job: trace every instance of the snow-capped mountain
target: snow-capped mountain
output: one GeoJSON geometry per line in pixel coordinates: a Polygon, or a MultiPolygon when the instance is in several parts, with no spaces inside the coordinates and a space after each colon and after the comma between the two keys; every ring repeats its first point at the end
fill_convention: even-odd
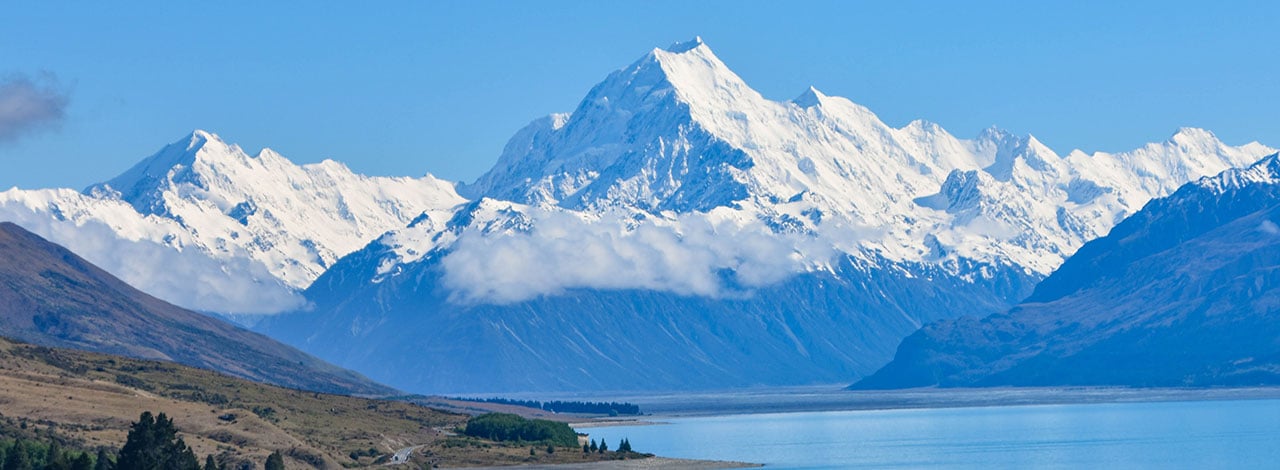
{"type": "Polygon", "coordinates": [[[1039,286],[1027,301],[1008,312],[977,319],[946,320],[929,325],[904,340],[892,363],[855,386],[861,388],[895,388],[924,386],[1083,385],[1180,386],[1280,384],[1280,324],[1273,319],[1280,303],[1280,225],[1280,156],[1273,155],[1246,168],[1234,169],[1190,183],[1166,198],[1154,200],[1103,237],[1087,244],[1039,286]]]}
{"type": "Polygon", "coordinates": [[[17,222],[39,234],[67,246],[143,290],[191,308],[224,313],[277,311],[297,306],[292,291],[305,288],[331,264],[375,238],[424,214],[445,214],[462,201],[450,183],[428,176],[419,179],[359,176],[340,163],[329,160],[314,164],[296,165],[268,148],[252,156],[206,131],[196,131],[106,182],[93,185],[80,193],[70,190],[10,190],[0,194],[0,218],[17,222]],[[129,246],[143,258],[121,257],[121,246],[129,246]]]}
{"type": "Polygon", "coordinates": [[[594,214],[620,211],[639,218],[669,218],[674,214],[730,209],[741,219],[763,221],[776,231],[824,235],[847,252],[872,252],[889,260],[954,264],[961,259],[1019,266],[1034,275],[1047,275],[1084,242],[1097,237],[1152,198],[1167,195],[1186,181],[1249,164],[1274,150],[1254,142],[1237,148],[1223,143],[1207,130],[1181,129],[1168,140],[1121,154],[1071,152],[1063,158],[1031,136],[1016,136],[992,127],[973,140],[958,139],[935,124],[917,120],[900,129],[887,125],[867,109],[843,98],[826,96],[812,87],[795,100],[780,102],[765,99],[729,70],[699,38],[652,51],[592,89],[573,113],[553,115],[533,122],[511,139],[495,167],[462,191],[466,195],[594,214]]]}
{"type": "Polygon", "coordinates": [[[1002,310],[1030,292],[1030,287],[1087,241],[1101,235],[1152,198],[1166,195],[1187,181],[1253,162],[1274,150],[1256,143],[1233,148],[1202,129],[1182,129],[1169,139],[1131,152],[1059,155],[1035,139],[990,128],[973,140],[956,138],[937,125],[919,120],[895,129],[860,105],[810,89],[791,102],[764,99],[724,65],[700,39],[651,52],[594,87],[573,112],[537,120],[511,138],[494,169],[459,191],[471,200],[449,216],[428,214],[338,261],[305,292],[315,310],[272,319],[262,328],[321,356],[407,390],[430,392],[565,389],[681,388],[828,382],[871,372],[890,358],[898,339],[930,320],[1002,310]],[[466,362],[431,360],[464,357],[466,362]]]}

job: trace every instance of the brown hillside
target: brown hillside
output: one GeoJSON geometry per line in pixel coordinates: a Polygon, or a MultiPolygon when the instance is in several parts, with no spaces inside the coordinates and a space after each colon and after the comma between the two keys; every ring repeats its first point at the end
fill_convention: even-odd
{"type": "Polygon", "coordinates": [[[180,308],[139,291],[66,249],[11,223],[0,223],[0,335],[40,345],[71,348],[148,359],[163,360],[219,371],[238,377],[300,389],[346,394],[371,395],[387,394],[393,391],[358,374],[332,365],[262,335],[242,329],[220,320],[180,308]]]}

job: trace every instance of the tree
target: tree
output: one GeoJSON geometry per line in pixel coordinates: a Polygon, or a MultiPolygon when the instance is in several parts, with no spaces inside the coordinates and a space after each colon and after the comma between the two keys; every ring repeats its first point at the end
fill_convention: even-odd
{"type": "Polygon", "coordinates": [[[585,454],[590,452],[590,450],[589,445],[584,443],[583,446],[583,453],[585,454]]]}
{"type": "Polygon", "coordinates": [[[606,442],[602,439],[599,445],[599,452],[603,454],[604,453],[608,451],[608,447],[606,442]]]}
{"type": "Polygon", "coordinates": [[[212,454],[211,454],[206,457],[205,463],[202,470],[220,470],[212,454]]]}
{"type": "Polygon", "coordinates": [[[274,451],[267,459],[265,465],[265,470],[284,470],[284,464],[282,456],[278,451],[274,451]]]}
{"type": "Polygon", "coordinates": [[[529,450],[529,455],[532,456],[536,456],[536,452],[534,447],[532,445],[529,450]]]}
{"type": "Polygon", "coordinates": [[[590,451],[595,452],[599,451],[599,447],[598,445],[594,439],[593,438],[590,442],[590,451]]]}
{"type": "Polygon", "coordinates": [[[115,470],[199,470],[199,463],[192,450],[187,447],[183,439],[177,436],[177,432],[172,420],[162,413],[155,417],[149,412],[142,412],[138,422],[132,425],[124,445],[121,449],[115,465],[115,470]]]}
{"type": "Polygon", "coordinates": [[[84,452],[71,462],[70,469],[73,470],[94,470],[94,462],[87,452],[84,452]]]}
{"type": "Polygon", "coordinates": [[[62,451],[55,439],[47,445],[44,460],[44,469],[53,470],[69,470],[69,466],[63,457],[62,451]]]}
{"type": "Polygon", "coordinates": [[[619,452],[628,453],[632,452],[631,444],[628,439],[624,438],[621,441],[617,450],[619,452]]]}
{"type": "Polygon", "coordinates": [[[555,450],[555,449],[554,445],[548,445],[546,451],[547,454],[554,454],[555,450]]]}
{"type": "Polygon", "coordinates": [[[108,453],[107,453],[105,449],[99,449],[96,458],[93,470],[113,470],[113,464],[108,453]]]}
{"type": "Polygon", "coordinates": [[[23,440],[17,439],[13,444],[7,453],[2,470],[33,470],[33,465],[27,452],[26,446],[23,440]]]}

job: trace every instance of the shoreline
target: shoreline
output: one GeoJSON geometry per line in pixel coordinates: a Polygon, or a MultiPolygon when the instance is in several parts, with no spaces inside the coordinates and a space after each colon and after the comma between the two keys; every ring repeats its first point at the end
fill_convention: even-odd
{"type": "Polygon", "coordinates": [[[663,420],[671,418],[784,413],[981,407],[1026,406],[1154,402],[1280,399],[1280,387],[1194,388],[1061,387],[935,388],[877,391],[852,391],[841,388],[815,387],[793,387],[734,391],[694,392],[690,393],[614,396],[639,405],[647,413],[633,419],[582,420],[573,422],[571,426],[584,428],[666,424],[663,420]]]}
{"type": "Polygon", "coordinates": [[[571,422],[567,423],[571,428],[578,429],[600,428],[607,427],[634,426],[645,426],[671,424],[669,422],[657,421],[646,419],[633,419],[625,420],[609,419],[611,420],[593,421],[587,421],[571,422]]]}
{"type": "Polygon", "coordinates": [[[659,457],[655,456],[642,459],[628,460],[617,460],[583,463],[553,464],[482,467],[467,467],[473,470],[507,470],[511,469],[536,470],[560,470],[583,469],[606,470],[640,470],[677,469],[700,470],[729,469],[758,468],[765,465],[752,463],[716,460],[705,460],[659,457]]]}

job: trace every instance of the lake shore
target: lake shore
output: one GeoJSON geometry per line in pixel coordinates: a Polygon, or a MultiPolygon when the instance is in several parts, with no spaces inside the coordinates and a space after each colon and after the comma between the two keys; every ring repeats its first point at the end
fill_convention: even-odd
{"type": "Polygon", "coordinates": [[[844,385],[784,387],[721,391],[687,392],[620,393],[604,395],[574,395],[551,397],[557,399],[577,399],[631,402],[640,406],[645,415],[636,418],[578,419],[572,421],[575,426],[592,427],[661,424],[663,418],[771,413],[973,407],[1103,403],[1261,399],[1280,398],[1280,387],[1198,388],[1062,387],[937,388],[873,391],[852,391],[844,389],[844,385]]]}
{"type": "Polygon", "coordinates": [[[568,470],[579,469],[602,470],[648,470],[677,469],[700,470],[755,468],[764,466],[750,463],[712,460],[702,460],[656,457],[644,458],[646,459],[608,461],[584,463],[494,467],[472,467],[471,470],[503,470],[517,468],[524,470],[568,470]]]}
{"type": "Polygon", "coordinates": [[[571,428],[578,429],[583,429],[607,427],[626,426],[643,426],[669,424],[664,422],[659,421],[632,419],[609,419],[605,420],[589,420],[572,422],[568,423],[571,428]]]}

